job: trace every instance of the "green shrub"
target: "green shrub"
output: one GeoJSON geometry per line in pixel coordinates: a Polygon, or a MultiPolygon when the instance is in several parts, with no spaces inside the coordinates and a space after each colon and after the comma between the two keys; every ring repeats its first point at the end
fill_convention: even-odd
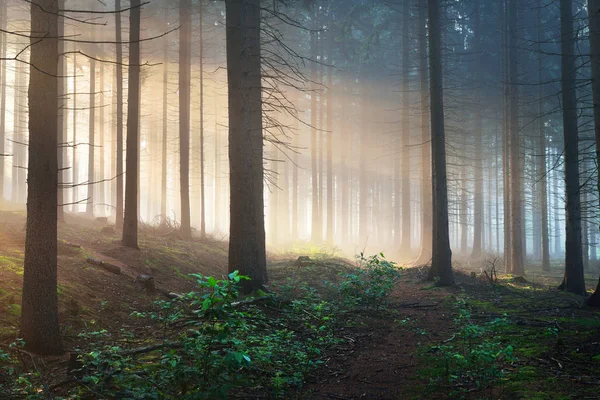
{"type": "Polygon", "coordinates": [[[350,308],[359,306],[377,309],[385,305],[385,300],[392,292],[400,276],[401,269],[393,262],[386,260],[382,252],[379,254],[367,258],[362,254],[357,257],[359,262],[359,267],[348,273],[342,273],[340,283],[331,285],[335,287],[338,292],[342,305],[350,308]]]}

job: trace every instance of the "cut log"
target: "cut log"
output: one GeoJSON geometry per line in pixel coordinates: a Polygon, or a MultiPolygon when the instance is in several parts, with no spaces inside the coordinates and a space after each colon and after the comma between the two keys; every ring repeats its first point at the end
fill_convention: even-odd
{"type": "Polygon", "coordinates": [[[121,274],[121,270],[118,266],[99,260],[90,257],[86,259],[86,263],[93,265],[98,266],[112,273],[119,275],[121,274]]]}

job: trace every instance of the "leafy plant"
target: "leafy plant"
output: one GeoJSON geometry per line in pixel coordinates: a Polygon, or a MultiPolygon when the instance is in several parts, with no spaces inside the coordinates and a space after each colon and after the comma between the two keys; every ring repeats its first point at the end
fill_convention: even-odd
{"type": "Polygon", "coordinates": [[[476,324],[472,322],[471,315],[464,302],[459,302],[458,316],[455,320],[455,324],[459,329],[447,344],[429,346],[423,354],[424,361],[429,367],[422,371],[422,375],[429,380],[429,384],[434,388],[442,388],[454,398],[462,398],[464,394],[474,390],[481,393],[488,391],[489,398],[493,397],[494,390],[502,383],[507,373],[505,366],[515,361],[513,345],[503,343],[495,338],[494,332],[508,325],[507,318],[497,318],[485,324],[476,324]]]}

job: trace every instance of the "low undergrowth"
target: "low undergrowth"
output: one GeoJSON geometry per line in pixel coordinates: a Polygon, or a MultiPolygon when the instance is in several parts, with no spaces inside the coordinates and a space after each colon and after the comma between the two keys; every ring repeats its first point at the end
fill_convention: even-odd
{"type": "Polygon", "coordinates": [[[422,367],[419,374],[427,386],[424,391],[433,396],[442,393],[447,397],[459,399],[500,399],[509,398],[548,399],[594,398],[600,385],[600,317],[597,312],[586,308],[580,298],[526,283],[518,284],[508,280],[491,286],[484,291],[465,285],[451,307],[456,315],[454,334],[440,343],[424,347],[420,353],[422,367]]]}
{"type": "MultiPolygon", "coordinates": [[[[197,284],[196,290],[169,301],[157,301],[153,312],[132,312],[131,318],[146,320],[153,329],[152,335],[137,337],[126,330],[119,335],[94,327],[79,334],[87,346],[75,349],[70,370],[71,381],[62,392],[62,399],[128,398],[133,399],[213,399],[234,397],[301,398],[304,394],[304,383],[323,362],[325,352],[343,340],[335,328],[350,321],[353,310],[381,308],[399,276],[399,269],[381,255],[368,258],[360,257],[361,268],[340,274],[338,282],[328,284],[330,291],[325,295],[300,282],[288,282],[288,286],[295,286],[293,297],[280,294],[259,292],[250,297],[242,297],[239,291],[240,283],[249,278],[233,273],[223,280],[192,274],[197,284]]],[[[0,354],[0,392],[11,393],[27,398],[44,398],[51,390],[39,373],[23,368],[24,363],[19,360],[20,351],[16,344],[0,354]]]]}

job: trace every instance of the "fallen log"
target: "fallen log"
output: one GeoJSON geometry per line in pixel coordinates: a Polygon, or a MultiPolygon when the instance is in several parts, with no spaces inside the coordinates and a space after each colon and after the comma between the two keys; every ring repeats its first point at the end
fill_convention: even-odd
{"type": "Polygon", "coordinates": [[[121,274],[121,270],[119,266],[114,265],[101,260],[95,259],[89,256],[86,260],[87,263],[96,266],[98,266],[114,274],[120,275],[121,274]]]}

